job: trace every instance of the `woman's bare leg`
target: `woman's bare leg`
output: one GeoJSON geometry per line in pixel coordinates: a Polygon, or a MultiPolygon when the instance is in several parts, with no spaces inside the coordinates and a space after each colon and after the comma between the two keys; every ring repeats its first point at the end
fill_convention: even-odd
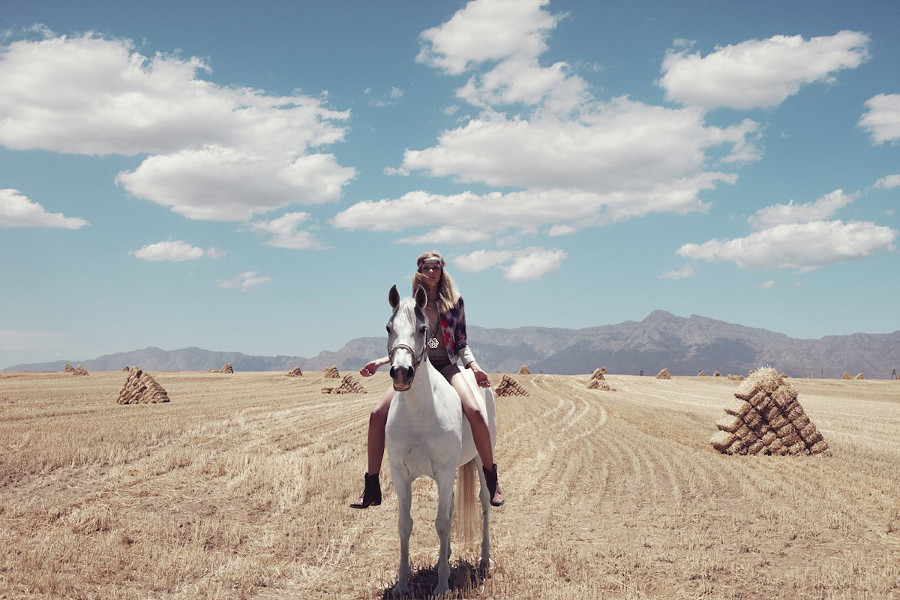
{"type": "Polygon", "coordinates": [[[476,401],[471,388],[462,373],[456,368],[455,373],[451,375],[450,382],[460,397],[464,413],[470,424],[475,445],[484,465],[490,468],[494,461],[489,429],[486,422],[486,418],[476,401]]]}
{"type": "Polygon", "coordinates": [[[387,417],[391,402],[395,394],[395,390],[390,386],[382,396],[379,402],[370,414],[367,438],[367,474],[378,474],[382,465],[385,448],[385,432],[387,417]]]}

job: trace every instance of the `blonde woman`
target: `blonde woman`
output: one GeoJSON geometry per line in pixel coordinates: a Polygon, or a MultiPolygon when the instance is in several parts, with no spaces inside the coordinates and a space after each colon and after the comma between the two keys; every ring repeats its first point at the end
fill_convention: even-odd
{"type": "MultiPolygon", "coordinates": [[[[459,395],[464,413],[470,424],[476,448],[483,463],[492,505],[500,506],[505,502],[497,478],[497,466],[494,462],[489,430],[485,418],[474,397],[474,393],[460,371],[456,360],[461,360],[464,367],[472,370],[479,387],[490,387],[488,376],[478,364],[467,342],[464,303],[451,276],[444,270],[445,262],[439,253],[431,250],[419,256],[412,284],[413,292],[421,285],[426,291],[427,301],[424,311],[429,323],[428,353],[429,361],[450,383],[459,395]]],[[[384,394],[370,415],[367,441],[368,467],[365,477],[365,489],[358,501],[351,503],[350,507],[362,509],[380,505],[382,496],[379,477],[385,446],[385,429],[389,407],[395,393],[391,386],[384,394]]],[[[390,362],[389,356],[385,356],[369,363],[359,371],[363,377],[372,376],[382,366],[390,362]]]]}

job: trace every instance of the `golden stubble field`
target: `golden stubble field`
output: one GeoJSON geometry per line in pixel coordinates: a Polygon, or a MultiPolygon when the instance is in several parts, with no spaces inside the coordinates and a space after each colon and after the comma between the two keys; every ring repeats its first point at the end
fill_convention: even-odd
{"type": "MultiPolygon", "coordinates": [[[[385,373],[362,381],[368,394],[324,395],[320,389],[340,383],[315,373],[292,379],[281,373],[151,373],[173,399],[169,404],[117,406],[115,399],[128,373],[111,372],[79,377],[63,374],[0,373],[0,598],[209,599],[383,598],[395,581],[398,556],[396,505],[386,464],[381,477],[386,501],[379,507],[357,512],[346,505],[362,490],[367,413],[389,381],[385,373]]],[[[677,377],[672,380],[608,375],[616,393],[586,389],[588,376],[514,375],[530,396],[497,398],[500,429],[497,456],[507,505],[492,512],[494,571],[485,581],[477,581],[478,546],[453,545],[451,586],[458,597],[474,598],[898,598],[900,588],[900,381],[791,380],[807,413],[823,434],[833,452],[819,457],[722,456],[707,442],[738,382],[709,377],[677,377]]],[[[414,489],[413,584],[417,597],[430,589],[438,549],[433,524],[437,493],[430,480],[420,480],[414,489]]]]}

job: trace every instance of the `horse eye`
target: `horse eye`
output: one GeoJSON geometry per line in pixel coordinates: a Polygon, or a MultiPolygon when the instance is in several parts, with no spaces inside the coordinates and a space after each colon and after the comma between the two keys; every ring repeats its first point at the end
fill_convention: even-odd
{"type": "Polygon", "coordinates": [[[420,332],[423,332],[423,334],[426,330],[426,326],[424,325],[423,324],[420,328],[420,332]]]}

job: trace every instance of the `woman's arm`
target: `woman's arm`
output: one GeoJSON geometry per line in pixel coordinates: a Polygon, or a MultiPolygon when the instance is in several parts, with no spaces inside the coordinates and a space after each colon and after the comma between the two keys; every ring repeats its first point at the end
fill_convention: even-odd
{"type": "Polygon", "coordinates": [[[389,356],[384,356],[384,357],[374,360],[368,363],[360,370],[360,374],[364,377],[368,377],[374,375],[377,370],[382,366],[390,362],[389,356]]]}
{"type": "Polygon", "coordinates": [[[489,379],[487,374],[478,364],[471,349],[468,346],[467,341],[465,312],[463,299],[460,296],[456,308],[456,321],[454,329],[455,337],[455,347],[457,350],[457,355],[465,367],[472,370],[477,383],[481,387],[490,387],[489,379]]]}

